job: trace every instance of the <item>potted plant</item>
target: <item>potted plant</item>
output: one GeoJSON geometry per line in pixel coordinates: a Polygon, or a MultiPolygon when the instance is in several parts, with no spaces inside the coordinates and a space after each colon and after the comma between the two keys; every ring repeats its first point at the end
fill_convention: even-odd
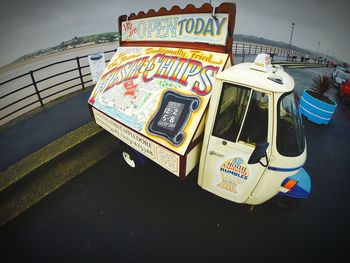
{"type": "Polygon", "coordinates": [[[311,121],[318,124],[328,124],[332,117],[337,105],[334,100],[325,95],[333,86],[333,82],[332,78],[328,75],[319,75],[313,79],[312,88],[304,90],[301,97],[300,104],[300,108],[301,114],[311,121]]]}

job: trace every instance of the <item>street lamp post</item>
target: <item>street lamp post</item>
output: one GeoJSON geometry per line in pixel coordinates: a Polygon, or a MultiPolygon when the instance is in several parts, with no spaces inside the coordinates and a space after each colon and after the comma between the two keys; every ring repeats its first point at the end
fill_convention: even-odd
{"type": "Polygon", "coordinates": [[[293,22],[292,21],[292,26],[290,40],[288,50],[288,54],[287,61],[289,59],[290,55],[291,44],[293,35],[294,27],[295,23],[293,22]]]}
{"type": "Polygon", "coordinates": [[[319,48],[320,44],[320,41],[318,41],[318,45],[316,54],[315,61],[315,63],[318,57],[319,48]]]}

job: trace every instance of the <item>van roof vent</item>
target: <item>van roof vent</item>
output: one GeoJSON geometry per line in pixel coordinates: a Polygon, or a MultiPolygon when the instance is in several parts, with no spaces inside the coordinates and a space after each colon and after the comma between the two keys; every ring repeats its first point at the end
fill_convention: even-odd
{"type": "Polygon", "coordinates": [[[281,76],[273,75],[275,76],[270,76],[266,79],[268,79],[279,84],[283,85],[283,81],[281,76]]]}

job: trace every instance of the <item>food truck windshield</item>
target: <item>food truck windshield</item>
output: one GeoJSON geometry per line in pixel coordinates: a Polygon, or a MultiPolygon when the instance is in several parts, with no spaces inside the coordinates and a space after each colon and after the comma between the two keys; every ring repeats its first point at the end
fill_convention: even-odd
{"type": "Polygon", "coordinates": [[[300,155],[304,152],[305,146],[305,136],[302,121],[298,107],[298,101],[297,96],[294,92],[290,92],[281,96],[278,102],[278,109],[277,132],[277,149],[280,154],[291,157],[300,155]]]}

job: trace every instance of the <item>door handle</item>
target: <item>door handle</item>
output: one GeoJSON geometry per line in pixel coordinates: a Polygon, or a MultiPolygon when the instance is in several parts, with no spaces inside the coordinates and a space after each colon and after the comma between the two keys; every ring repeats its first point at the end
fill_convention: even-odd
{"type": "Polygon", "coordinates": [[[210,151],[209,154],[214,155],[221,157],[224,157],[224,154],[219,153],[214,151],[210,151]]]}

